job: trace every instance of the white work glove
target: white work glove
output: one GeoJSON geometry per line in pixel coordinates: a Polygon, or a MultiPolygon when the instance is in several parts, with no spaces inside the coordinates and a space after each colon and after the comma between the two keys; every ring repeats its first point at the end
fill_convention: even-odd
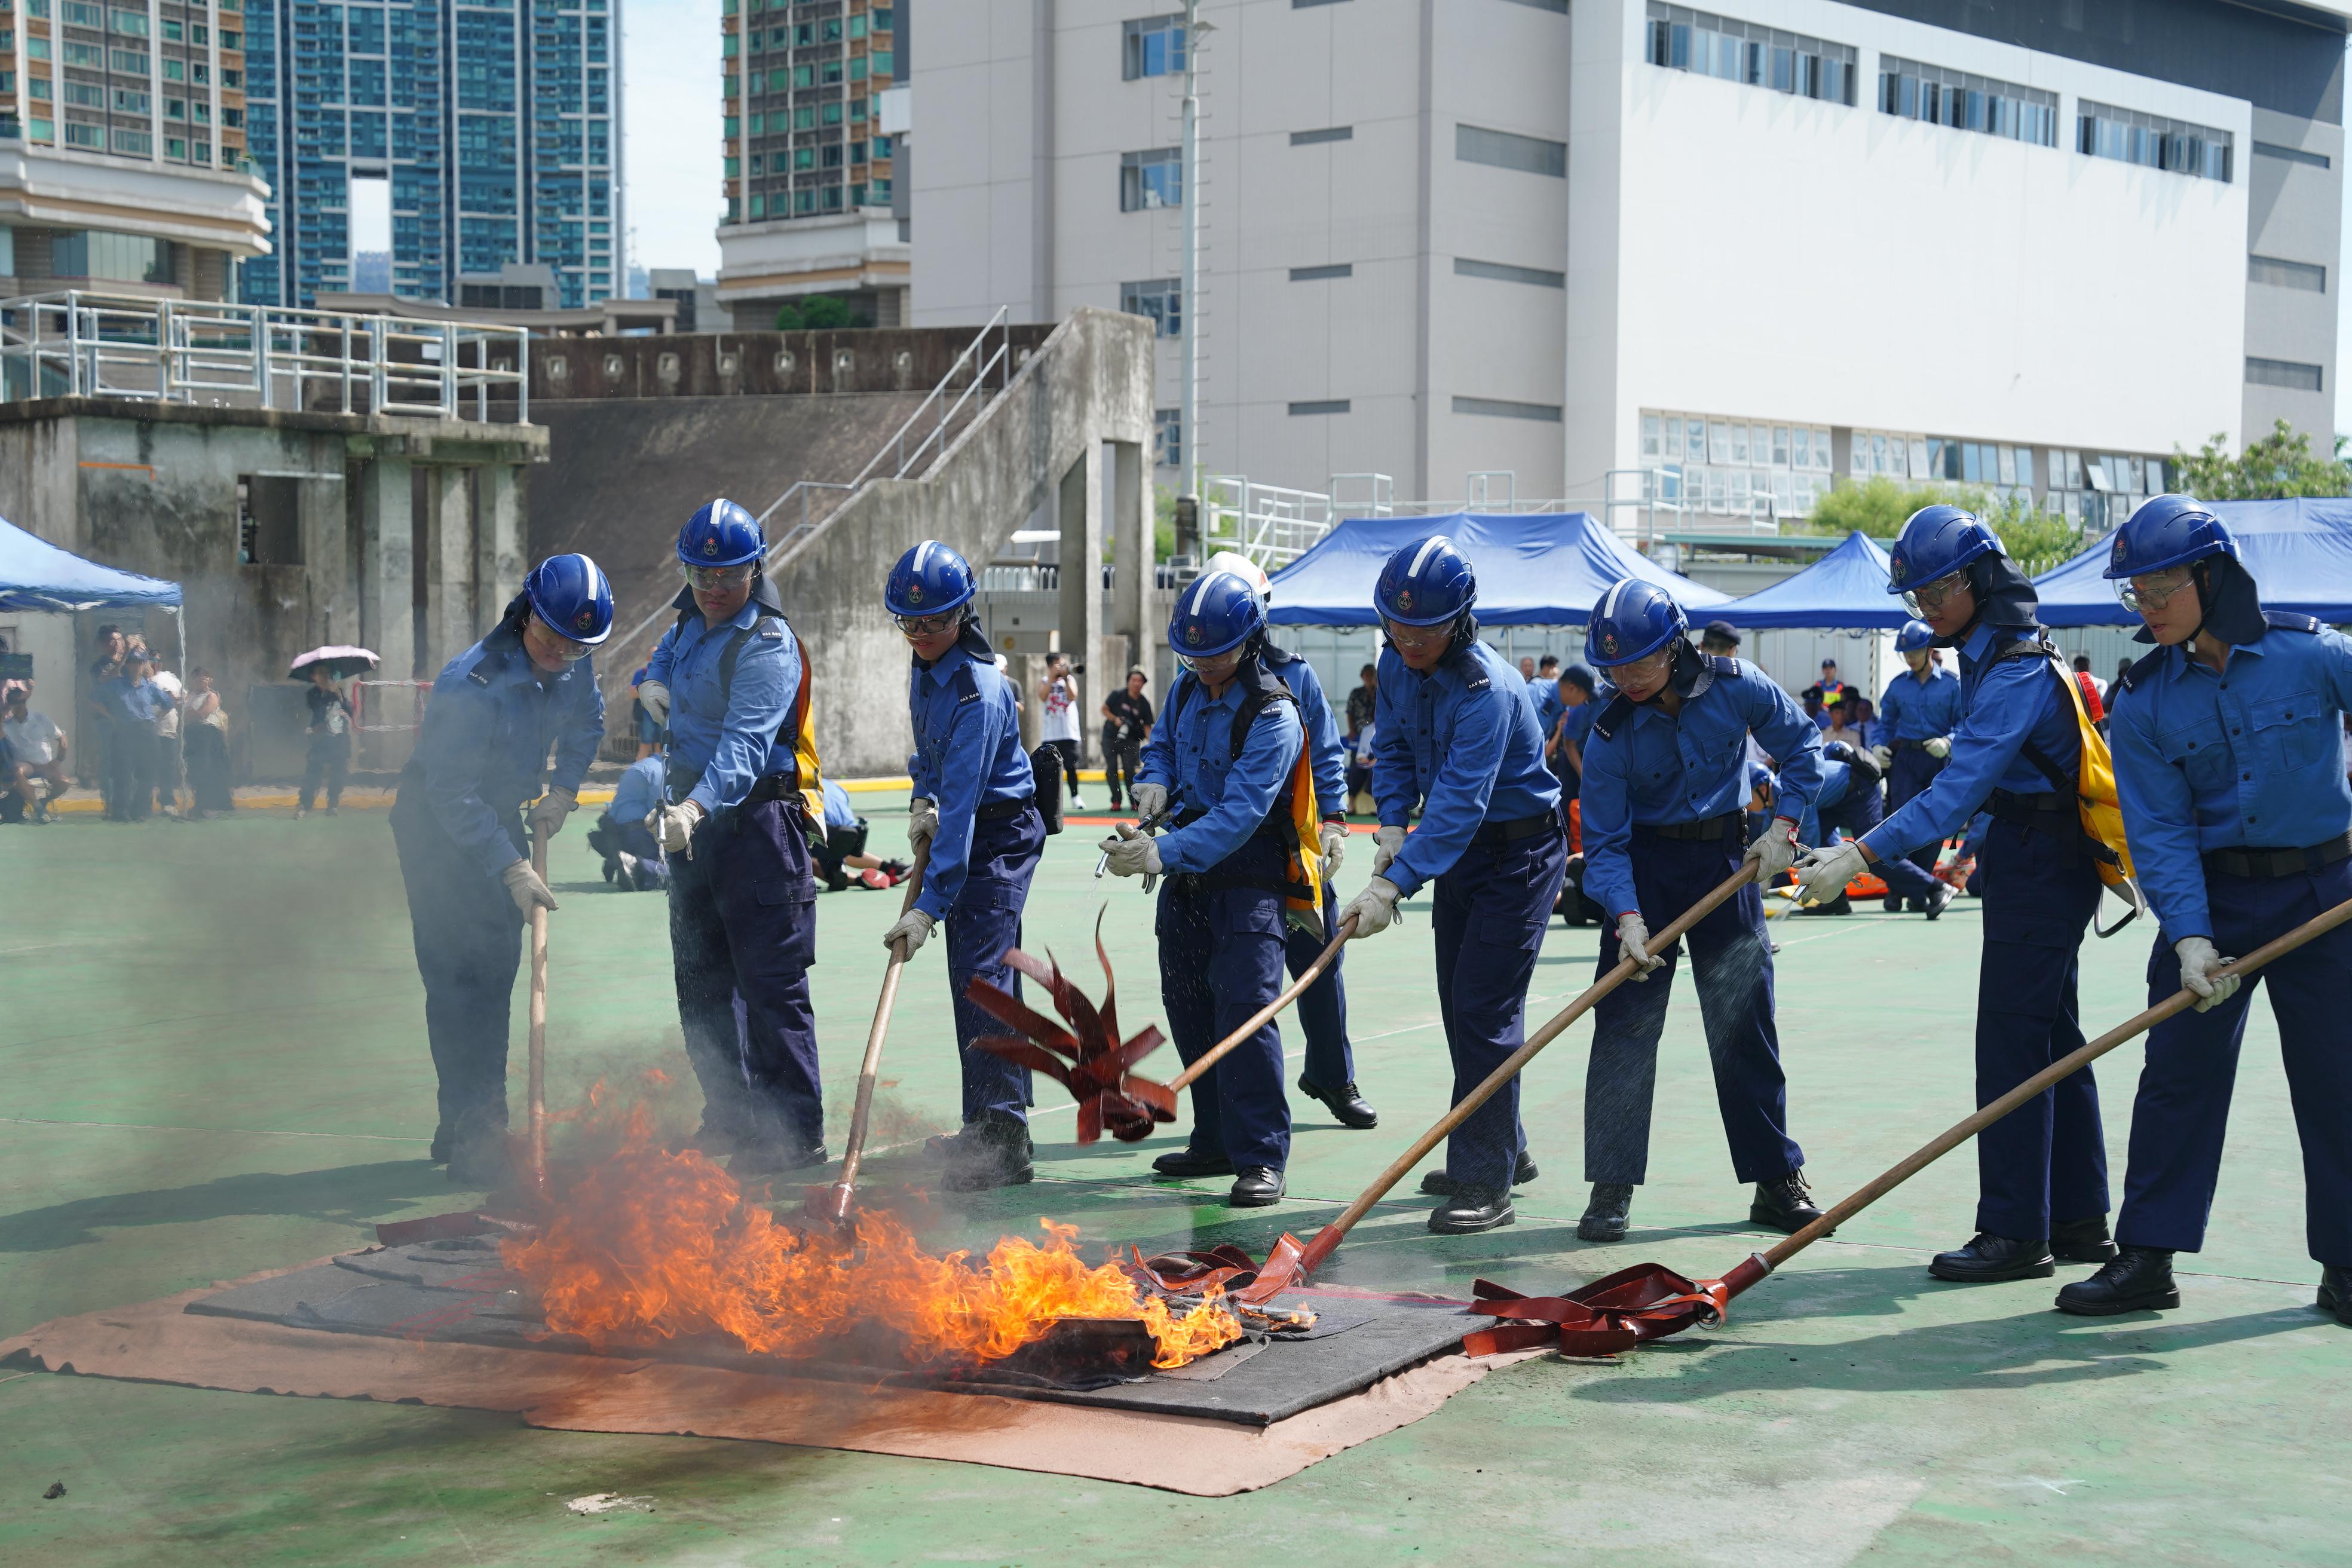
{"type": "Polygon", "coordinates": [[[918,908],[909,908],[886,932],[884,940],[886,948],[896,948],[902,941],[904,944],[904,958],[910,960],[929,937],[935,926],[933,917],[918,908]]]}
{"type": "Polygon", "coordinates": [[[647,816],[646,824],[666,852],[674,853],[683,850],[692,858],[691,844],[693,830],[706,815],[698,802],[689,799],[677,804],[658,807],[647,816]]]}
{"type": "Polygon", "coordinates": [[[1132,786],[1132,802],[1139,820],[1146,820],[1160,814],[1165,807],[1168,798],[1168,791],[1163,785],[1140,782],[1132,786]]]}
{"type": "Polygon", "coordinates": [[[1360,939],[1387,929],[1394,921],[1401,893],[1397,885],[1376,874],[1368,882],[1363,890],[1340,911],[1339,920],[1343,924],[1351,918],[1356,921],[1352,939],[1360,939]]]}
{"type": "Polygon", "coordinates": [[[1771,886],[1794,864],[1800,848],[1796,839],[1797,822],[1784,816],[1775,816],[1756,840],[1748,846],[1745,858],[1759,862],[1759,869],[1757,879],[1759,886],[1771,886]]]}
{"type": "Polygon", "coordinates": [[[909,802],[907,834],[910,849],[919,852],[938,832],[939,819],[935,804],[926,797],[916,797],[909,802]]]}
{"type": "Polygon", "coordinates": [[[504,868],[500,876],[518,910],[528,917],[536,906],[552,910],[560,908],[551,890],[527,860],[518,859],[504,868]]]}
{"type": "Polygon", "coordinates": [[[527,825],[532,835],[551,837],[560,831],[569,815],[577,810],[579,803],[573,792],[560,787],[548,790],[527,814],[527,825]]]}
{"type": "Polygon", "coordinates": [[[2219,975],[2214,972],[2230,960],[2224,959],[2208,938],[2192,936],[2181,939],[2174,944],[2179,962],[2181,984],[2199,997],[2192,1009],[2203,1013],[2229,999],[2241,985],[2240,975],[2219,975]]]}
{"type": "Polygon", "coordinates": [[[1891,769],[1895,752],[1890,748],[1883,744],[1873,746],[1870,750],[1873,760],[1883,773],[1891,769]]]}
{"type": "Polygon", "coordinates": [[[1940,760],[1948,757],[1951,748],[1950,739],[1947,736],[1937,736],[1922,742],[1922,749],[1930,756],[1940,760]]]}
{"type": "Polygon", "coordinates": [[[1322,876],[1327,884],[1338,873],[1345,860],[1349,834],[1344,823],[1327,821],[1321,825],[1319,847],[1322,859],[1322,876]]]}
{"type": "Polygon", "coordinates": [[[1375,838],[1376,847],[1373,871],[1374,876],[1381,876],[1402,851],[1407,831],[1402,826],[1382,826],[1376,830],[1375,838]]]}
{"type": "Polygon", "coordinates": [[[1627,912],[1619,917],[1617,931],[1622,950],[1620,958],[1633,958],[1638,966],[1631,978],[1638,983],[1646,981],[1652,973],[1664,966],[1664,957],[1648,955],[1647,951],[1651,939],[1645,921],[1638,912],[1627,912]]]}
{"type": "Polygon", "coordinates": [[[1156,839],[1147,835],[1135,834],[1131,837],[1113,836],[1103,840],[1099,846],[1108,858],[1109,871],[1122,877],[1160,874],[1164,869],[1156,839]]]}
{"type": "Polygon", "coordinates": [[[1832,901],[1843,892],[1849,883],[1866,869],[1868,864],[1857,840],[1848,840],[1809,851],[1795,866],[1800,877],[1799,902],[1806,905],[1832,901]]]}
{"type": "Polygon", "coordinates": [[[636,700],[658,725],[667,726],[672,704],[671,692],[666,684],[656,680],[648,679],[640,683],[636,689],[636,700]]]}

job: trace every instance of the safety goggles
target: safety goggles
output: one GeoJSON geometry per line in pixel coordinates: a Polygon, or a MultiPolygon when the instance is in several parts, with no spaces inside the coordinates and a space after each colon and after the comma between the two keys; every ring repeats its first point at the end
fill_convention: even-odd
{"type": "Polygon", "coordinates": [[[1673,663],[1674,648],[1671,641],[1666,647],[1612,668],[1610,673],[1616,684],[1622,688],[1631,682],[1645,683],[1664,675],[1673,663]]]}
{"type": "Polygon", "coordinates": [[[900,632],[908,639],[919,639],[935,636],[958,625],[961,612],[957,608],[927,616],[897,616],[893,617],[900,632]]]}
{"type": "Polygon", "coordinates": [[[1176,655],[1176,662],[1181,669],[1198,676],[1204,674],[1221,679],[1237,668],[1245,649],[1237,647],[1218,655],[1193,657],[1176,655]]]}
{"type": "Polygon", "coordinates": [[[1384,617],[1382,623],[1383,630],[1390,643],[1401,651],[1415,652],[1444,646],[1453,636],[1453,626],[1451,622],[1430,626],[1408,626],[1384,617]]]}
{"type": "Polygon", "coordinates": [[[686,565],[684,570],[690,585],[697,591],[716,592],[741,586],[749,583],[755,569],[754,564],[747,563],[730,566],[711,566],[686,565]]]}
{"type": "Polygon", "coordinates": [[[1953,573],[1902,595],[1906,606],[1916,615],[1922,615],[1940,608],[1950,596],[1967,585],[1967,575],[1964,570],[1953,573]]]}
{"type": "Polygon", "coordinates": [[[2117,597],[2125,607],[2135,612],[2162,609],[2179,592],[2193,584],[2193,572],[2189,567],[2179,567],[2159,573],[2120,580],[2116,584],[2117,597]]]}
{"type": "Polygon", "coordinates": [[[534,615],[531,621],[540,639],[551,655],[565,663],[575,662],[589,656],[594,650],[591,645],[576,641],[554,630],[534,615]]]}

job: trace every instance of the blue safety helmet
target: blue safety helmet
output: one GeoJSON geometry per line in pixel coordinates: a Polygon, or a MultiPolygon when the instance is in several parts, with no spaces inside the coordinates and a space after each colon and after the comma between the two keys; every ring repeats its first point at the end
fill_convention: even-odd
{"type": "Polygon", "coordinates": [[[1469,562],[1445,535],[1434,535],[1412,542],[1393,552],[1383,567],[1375,588],[1376,608],[1383,618],[1407,626],[1432,626],[1452,622],[1471,609],[1476,598],[1475,575],[1469,562]]]}
{"type": "Polygon", "coordinates": [[[1923,621],[1913,619],[1906,622],[1897,632],[1895,645],[1898,654],[1928,649],[1934,645],[1935,635],[1930,627],[1923,621]]]}
{"type": "Polygon", "coordinates": [[[894,616],[915,617],[934,616],[961,606],[975,597],[976,581],[969,563],[960,552],[940,542],[926,540],[906,552],[893,567],[885,584],[885,608],[894,616]]]}
{"type": "Polygon", "coordinates": [[[590,646],[603,643],[610,635],[614,616],[614,597],[604,573],[585,554],[571,553],[549,557],[528,575],[523,593],[531,610],[546,626],[571,641],[590,646]]]}
{"type": "Polygon", "coordinates": [[[1997,537],[1975,514],[1957,506],[1936,504],[1918,510],[1906,521],[1892,550],[1888,593],[1901,595],[1958,572],[1984,554],[2002,551],[1997,537]]]}
{"type": "Polygon", "coordinates": [[[730,500],[713,500],[695,512],[679,532],[677,556],[688,566],[723,567],[758,561],[764,555],[766,545],[760,523],[746,509],[730,500]]]}
{"type": "Polygon", "coordinates": [[[2168,494],[2154,497],[2139,507],[2115,534],[2105,577],[2113,581],[2153,574],[2220,553],[2239,559],[2238,546],[2227,525],[2202,502],[2188,495],[2168,494]]]}
{"type": "Polygon", "coordinates": [[[1238,647],[1265,627],[1265,612],[1252,584],[1235,574],[1222,571],[1206,574],[1180,590],[1169,627],[1170,648],[1181,661],[1213,657],[1238,647]]]}
{"type": "Polygon", "coordinates": [[[1640,577],[1626,577],[1612,584],[1596,605],[1588,623],[1587,653],[1594,664],[1607,669],[1626,665],[1658,651],[1686,632],[1688,621],[1684,610],[1663,587],[1640,577]]]}

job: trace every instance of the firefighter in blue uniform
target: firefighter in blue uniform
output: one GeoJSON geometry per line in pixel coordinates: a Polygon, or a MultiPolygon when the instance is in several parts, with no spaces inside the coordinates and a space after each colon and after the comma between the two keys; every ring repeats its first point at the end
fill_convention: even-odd
{"type": "MultiPolygon", "coordinates": [[[[1960,658],[1964,710],[1945,765],[1927,788],[1858,840],[1816,849],[1801,867],[1802,899],[1825,900],[1869,865],[1942,842],[1986,808],[1993,819],[1984,846],[1984,930],[1975,1040],[1977,1103],[1984,1105],[2083,1044],[2076,999],[2079,947],[2102,887],[2080,824],[2076,792],[2081,748],[2074,704],[2041,639],[2033,586],[1976,515],[1940,504],[1914,513],[1893,548],[1890,585],[1960,658]]],[[[2050,1276],[2056,1258],[2102,1262],[2115,1254],[2107,1231],[2108,1190],[2095,1081],[2087,1067],[1986,1130],[1978,1140],[1980,1193],[1973,1239],[1931,1261],[1934,1276],[1961,1283],[2050,1276]]]]}
{"type": "MultiPolygon", "coordinates": [[[[1942,768],[1962,710],[1959,678],[1937,666],[1931,656],[1936,635],[1926,623],[1913,618],[1897,632],[1895,647],[1908,668],[1890,680],[1880,703],[1874,760],[1887,778],[1885,811],[1891,815],[1923,790],[1942,768]]],[[[1924,872],[1933,873],[1939,846],[1931,844],[1912,852],[1907,858],[1924,872]]],[[[1889,913],[1902,907],[1903,898],[1889,877],[1890,894],[1884,906],[1889,913]]],[[[1916,912],[1921,906],[1916,896],[1911,902],[1916,912]]]]}
{"type": "MultiPolygon", "coordinates": [[[[1567,869],[1566,832],[1559,785],[1546,767],[1542,734],[1525,681],[1494,649],[1477,639],[1472,564],[1441,534],[1412,542],[1388,558],[1373,590],[1385,637],[1379,662],[1373,792],[1381,818],[1372,879],[1340,916],[1355,918],[1359,940],[1388,928],[1401,900],[1433,881],[1433,922],[1440,1011],[1454,1070],[1452,1098],[1457,1103],[1524,1042],[1526,990],[1567,869]],[[1421,822],[1408,836],[1406,823],[1417,805],[1421,822]]],[[[1515,1222],[1511,1189],[1537,1177],[1519,1113],[1516,1079],[1457,1127],[1448,1142],[1444,1168],[1423,1176],[1423,1190],[1444,1198],[1427,1223],[1438,1234],[1471,1234],[1515,1222]]]]}
{"type": "MultiPolygon", "coordinates": [[[[1320,819],[1323,910],[1318,925],[1292,922],[1285,955],[1288,972],[1295,979],[1315,961],[1336,931],[1337,897],[1332,882],[1344,859],[1348,845],[1346,772],[1347,746],[1314,668],[1304,658],[1272,643],[1270,629],[1264,646],[1264,663],[1295,697],[1304,728],[1320,819]]],[[[1343,1127],[1363,1131],[1378,1125],[1377,1113],[1358,1090],[1348,1035],[1342,959],[1337,958],[1297,1002],[1300,1029],[1306,1041],[1303,1067],[1296,1086],[1302,1094],[1323,1104],[1343,1127]]],[[[1264,610],[1271,615],[1272,585],[1257,564],[1236,552],[1218,552],[1206,561],[1203,572],[1230,571],[1250,584],[1264,610]]]]}
{"type": "Polygon", "coordinates": [[[585,555],[565,554],[541,563],[490,634],[447,664],[436,678],[415,752],[404,770],[390,819],[413,921],[415,952],[425,987],[427,1034],[437,1079],[439,1118],[431,1152],[458,1185],[498,1186],[506,1177],[506,1058],[513,984],[520,963],[521,927],[532,909],[559,907],[528,858],[527,831],[552,835],[577,806],[577,792],[604,735],[604,704],[588,655],[610,635],[614,601],[604,574],[585,555]],[[551,747],[557,755],[551,785],[542,791],[551,747]]]}
{"type": "MultiPolygon", "coordinates": [[[[1265,666],[1263,607],[1249,582],[1228,572],[1207,573],[1178,593],[1169,639],[1182,668],[1143,752],[1139,795],[1176,806],[1172,830],[1160,837],[1113,837],[1101,846],[1118,875],[1164,875],[1157,917],[1163,1000],[1179,1055],[1188,1065],[1276,997],[1281,988],[1287,928],[1294,914],[1318,919],[1320,858],[1315,797],[1297,701],[1265,666]]],[[[1186,1148],[1157,1159],[1154,1169],[1173,1178],[1233,1173],[1232,1207],[1265,1206],[1281,1200],[1290,1138],[1278,1027],[1270,1019],[1191,1087],[1192,1123],[1186,1148]]]]}
{"type": "Polygon", "coordinates": [[[961,1130],[931,1144],[947,1162],[943,1183],[953,1191],[979,1190],[1029,1182],[1034,1174],[1027,1118],[1029,1070],[975,1047],[975,1041],[1003,1029],[966,996],[970,981],[979,978],[1017,997],[1022,987],[1003,954],[1020,944],[1025,899],[1046,837],[1031,763],[1022,745],[1015,690],[1000,671],[974,614],[976,578],[965,558],[946,544],[926,540],[904,553],[887,579],[883,600],[912,652],[908,697],[915,741],[908,834],[911,847],[930,849],[917,902],[884,935],[886,948],[902,943],[910,959],[943,921],[962,1089],[961,1130]]]}
{"type": "MultiPolygon", "coordinates": [[[[1633,577],[1615,583],[1596,605],[1589,624],[1586,651],[1615,687],[1585,744],[1581,805],[1586,892],[1615,922],[1601,942],[1597,972],[1604,974],[1737,870],[1745,859],[1759,862],[1759,875],[1686,933],[1735,1179],[1753,1185],[1750,1221],[1792,1233],[1819,1215],[1803,1174],[1804,1153],[1787,1131],[1786,1085],[1779,1057],[1771,960],[1760,891],[1795,861],[1797,827],[1822,790],[1820,731],[1782,689],[1738,659],[1702,654],[1689,642],[1685,613],[1660,585],[1633,577]],[[1751,842],[1745,837],[1749,734],[1779,764],[1770,823],[1751,842]]],[[[1589,1241],[1622,1240],[1628,1226],[1633,1188],[1645,1180],[1655,1065],[1678,950],[1670,947],[1596,1005],[1585,1102],[1586,1177],[1594,1186],[1578,1234],[1589,1241]]]]}
{"type": "MultiPolygon", "coordinates": [[[[1880,791],[1881,773],[1874,757],[1860,753],[1844,742],[1823,745],[1822,785],[1797,833],[1800,844],[1819,846],[1835,839],[1856,839],[1865,835],[1884,819],[1880,791]]],[[[1906,900],[1931,921],[1939,918],[1956,895],[1956,889],[1935,879],[1907,858],[1893,857],[1879,861],[1875,868],[1891,891],[1885,904],[1890,911],[1900,910],[1906,900]]],[[[1801,913],[1852,913],[1851,905],[1843,890],[1827,903],[1803,907],[1801,913]]]]}
{"type": "Polygon", "coordinates": [[[2058,1294],[2060,1310],[2093,1316],[2179,1304],[2172,1254],[2200,1249],[2215,1189],[2238,1056],[2255,985],[2268,988],[2302,1145],[2306,1189],[2306,1246],[2323,1270],[2316,1304],[2352,1324],[2352,929],[2339,927],[2242,981],[2213,974],[2228,955],[2242,955],[2352,897],[2352,805],[2339,753],[2346,710],[2352,709],[2352,642],[2305,616],[2264,612],[2229,530],[2210,510],[2185,496],[2159,496],[2144,504],[2116,534],[2106,572],[2158,647],[2124,677],[2109,726],[2127,839],[2143,888],[2163,923],[2147,970],[2151,1004],[2188,986],[2200,1000],[2151,1031],[2134,1110],[2116,1259],[2058,1294]]]}
{"type": "Polygon", "coordinates": [[[822,834],[822,785],[814,743],[808,662],[762,570],[766,546],[759,523],[739,504],[719,499],[697,510],[680,531],[677,552],[688,581],[675,601],[679,616],[652,653],[637,698],[670,734],[665,802],[648,819],[667,857],[674,973],[686,1048],[705,1097],[704,1124],[694,1142],[708,1152],[732,1149],[737,1173],[763,1174],[814,1165],[824,1160],[818,1053],[806,971],[814,959],[814,884],[809,838],[822,834]]]}

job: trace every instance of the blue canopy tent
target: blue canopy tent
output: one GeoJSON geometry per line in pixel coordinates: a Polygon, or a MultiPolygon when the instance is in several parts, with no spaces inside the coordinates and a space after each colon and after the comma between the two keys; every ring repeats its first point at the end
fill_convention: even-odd
{"type": "MultiPolygon", "coordinates": [[[[2265,607],[2309,615],[2331,624],[2352,623],[2352,499],[2301,499],[2286,500],[2215,502],[2212,506],[2238,539],[2242,561],[2259,585],[2265,607]]],[[[2138,627],[2139,618],[2117,601],[2114,584],[2104,579],[2111,543],[2106,539],[2036,579],[2042,621],[2053,628],[2105,626],[2138,627]]]]}
{"type": "Polygon", "coordinates": [[[176,611],[183,602],[183,591],[178,584],[98,565],[0,520],[0,612],[71,612],[107,607],[167,607],[176,611]]]}
{"type": "Polygon", "coordinates": [[[1888,594],[1889,555],[1877,542],[1856,531],[1821,559],[1788,578],[1715,610],[1711,616],[1745,629],[1802,628],[1899,630],[1911,616],[1899,595],[1888,594]]]}
{"type": "Polygon", "coordinates": [[[1728,595],[1660,567],[1627,545],[1590,513],[1494,514],[1465,513],[1343,520],[1301,557],[1272,579],[1274,624],[1371,627],[1379,623],[1371,595],[1383,563],[1399,548],[1432,534],[1444,534],[1468,557],[1477,574],[1479,592],[1475,613],[1482,626],[1581,626],[1609,586],[1628,576],[1640,576],[1664,586],[1690,612],[1727,604],[1728,595]]]}

